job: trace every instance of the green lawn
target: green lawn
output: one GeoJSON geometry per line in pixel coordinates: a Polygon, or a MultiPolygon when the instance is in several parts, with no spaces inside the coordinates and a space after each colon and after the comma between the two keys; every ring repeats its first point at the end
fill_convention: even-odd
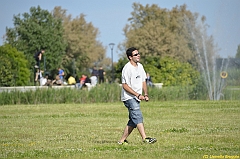
{"type": "Polygon", "coordinates": [[[240,158],[240,101],[184,101],[178,102],[142,102],[141,107],[144,116],[144,120],[147,136],[156,137],[158,141],[153,144],[142,143],[141,138],[137,130],[135,130],[128,139],[129,145],[118,145],[117,142],[120,137],[125,126],[128,118],[127,110],[122,103],[84,104],[38,105],[12,105],[0,106],[0,120],[1,124],[0,131],[0,158],[90,158],[117,159],[121,158],[138,159],[167,158],[165,159],[192,159],[230,157],[240,158]]]}

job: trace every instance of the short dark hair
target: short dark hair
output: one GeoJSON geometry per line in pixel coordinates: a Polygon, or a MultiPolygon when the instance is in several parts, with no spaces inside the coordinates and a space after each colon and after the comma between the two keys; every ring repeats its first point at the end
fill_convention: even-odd
{"type": "Polygon", "coordinates": [[[139,49],[135,48],[136,47],[130,47],[132,48],[128,48],[126,52],[127,57],[130,61],[129,56],[132,56],[132,52],[139,49]]]}

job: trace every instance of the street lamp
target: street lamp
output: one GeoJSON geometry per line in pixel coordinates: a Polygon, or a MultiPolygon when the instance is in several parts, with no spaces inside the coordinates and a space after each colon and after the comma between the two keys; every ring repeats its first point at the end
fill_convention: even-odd
{"type": "Polygon", "coordinates": [[[115,44],[114,43],[110,43],[109,45],[111,49],[111,53],[112,63],[112,71],[111,69],[112,73],[112,82],[114,82],[114,78],[113,69],[113,49],[115,44]]]}

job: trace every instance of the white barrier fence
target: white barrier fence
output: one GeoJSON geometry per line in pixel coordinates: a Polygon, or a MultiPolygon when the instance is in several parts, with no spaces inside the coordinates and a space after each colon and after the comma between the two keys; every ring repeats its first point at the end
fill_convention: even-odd
{"type": "Polygon", "coordinates": [[[154,86],[158,88],[162,88],[163,87],[163,83],[153,83],[154,86]]]}
{"type": "MultiPolygon", "coordinates": [[[[59,89],[66,88],[76,89],[75,86],[76,85],[67,85],[65,86],[54,86],[50,87],[46,86],[24,86],[8,87],[0,87],[0,93],[3,92],[19,91],[23,92],[32,90],[33,91],[37,90],[38,89],[50,89],[48,88],[53,89],[51,88],[55,89],[59,89]]],[[[154,86],[157,88],[162,88],[163,84],[164,83],[154,83],[154,86]]],[[[95,87],[90,84],[85,85],[87,86],[88,90],[93,89],[91,88],[95,87]]],[[[120,83],[119,86],[122,86],[120,83]]]]}
{"type": "Polygon", "coordinates": [[[67,86],[54,86],[50,87],[46,86],[24,86],[8,87],[0,87],[0,92],[8,92],[15,91],[19,91],[23,92],[32,90],[33,91],[37,90],[38,89],[47,89],[51,88],[49,89],[53,88],[55,89],[68,88],[74,88],[75,90],[75,85],[69,85],[67,86]]]}

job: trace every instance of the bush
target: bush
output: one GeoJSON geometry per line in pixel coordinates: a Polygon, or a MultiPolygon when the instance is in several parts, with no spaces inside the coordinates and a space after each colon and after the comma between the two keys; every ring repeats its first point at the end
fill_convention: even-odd
{"type": "Polygon", "coordinates": [[[28,85],[29,83],[30,76],[30,72],[28,68],[28,61],[27,61],[25,56],[22,52],[18,52],[17,49],[7,44],[6,45],[0,46],[0,74],[1,72],[0,81],[0,86],[21,86],[28,85]]]}

